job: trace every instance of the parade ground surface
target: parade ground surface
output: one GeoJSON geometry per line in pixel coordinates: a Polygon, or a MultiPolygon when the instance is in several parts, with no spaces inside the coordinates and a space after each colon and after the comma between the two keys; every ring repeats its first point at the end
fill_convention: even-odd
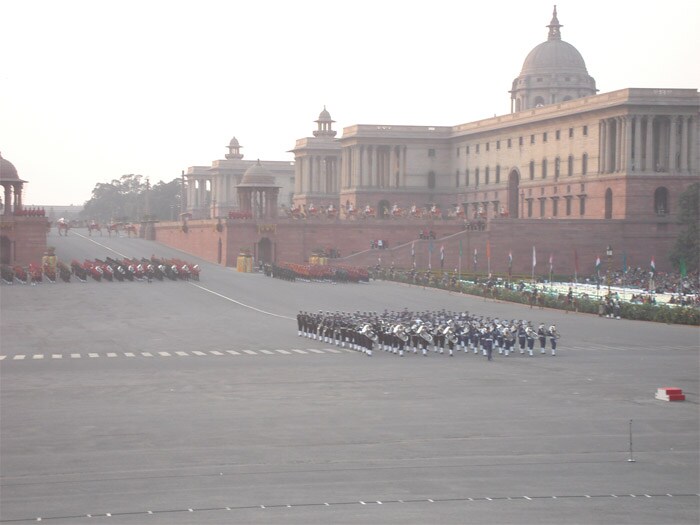
{"type": "Polygon", "coordinates": [[[0,407],[0,522],[159,524],[255,523],[306,524],[355,523],[382,524],[474,523],[495,524],[697,524],[699,520],[699,329],[621,320],[528,307],[395,283],[344,284],[288,282],[210,264],[150,241],[131,238],[87,237],[87,230],[72,230],[68,237],[49,236],[61,261],[114,257],[178,257],[201,265],[201,281],[99,282],[1,286],[0,407]],[[297,335],[297,311],[365,311],[414,310],[463,310],[487,316],[556,324],[561,335],[557,356],[496,356],[492,362],[474,354],[397,356],[379,351],[372,357],[297,335]],[[687,401],[670,403],[653,397],[659,387],[682,387],[687,401]]]}

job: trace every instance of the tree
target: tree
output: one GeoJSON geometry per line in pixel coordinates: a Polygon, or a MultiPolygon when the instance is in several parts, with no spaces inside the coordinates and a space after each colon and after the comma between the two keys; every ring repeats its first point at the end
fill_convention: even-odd
{"type": "Polygon", "coordinates": [[[86,202],[80,216],[86,219],[94,219],[104,223],[112,221],[122,222],[129,221],[137,222],[146,219],[175,220],[180,212],[180,179],[177,178],[168,183],[160,182],[151,188],[148,180],[144,181],[142,175],[129,174],[113,180],[108,183],[98,183],[93,190],[91,199],[86,202]]]}
{"type": "Polygon", "coordinates": [[[700,235],[700,229],[698,225],[700,218],[700,183],[694,183],[687,188],[679,197],[679,220],[683,227],[670,254],[670,259],[675,268],[681,269],[681,261],[684,261],[687,272],[697,271],[699,267],[700,235]]]}

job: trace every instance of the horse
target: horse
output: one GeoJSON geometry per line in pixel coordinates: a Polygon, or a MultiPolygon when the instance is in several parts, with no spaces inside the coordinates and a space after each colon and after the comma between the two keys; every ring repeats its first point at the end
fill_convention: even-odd
{"type": "Polygon", "coordinates": [[[64,235],[60,232],[65,232],[65,236],[67,236],[70,228],[70,226],[69,222],[62,218],[60,218],[57,222],[57,231],[59,236],[63,236],[64,235]]]}
{"type": "Polygon", "coordinates": [[[121,223],[110,223],[107,227],[107,231],[110,238],[113,232],[118,235],[119,232],[121,227],[121,223]]]}
{"type": "Polygon", "coordinates": [[[88,235],[91,236],[93,230],[100,233],[100,236],[102,236],[102,229],[100,225],[95,221],[91,221],[88,225],[88,235]]]}
{"type": "Polygon", "coordinates": [[[135,237],[138,236],[138,232],[136,227],[137,226],[132,223],[128,223],[124,225],[123,230],[124,231],[126,232],[128,237],[130,238],[132,234],[133,233],[135,237]]]}
{"type": "Polygon", "coordinates": [[[347,204],[349,205],[341,205],[341,209],[343,210],[346,219],[356,219],[358,215],[357,210],[352,204],[347,204]]]}
{"type": "Polygon", "coordinates": [[[368,205],[362,210],[361,214],[361,218],[365,219],[368,218],[376,218],[376,212],[372,206],[368,205]]]}

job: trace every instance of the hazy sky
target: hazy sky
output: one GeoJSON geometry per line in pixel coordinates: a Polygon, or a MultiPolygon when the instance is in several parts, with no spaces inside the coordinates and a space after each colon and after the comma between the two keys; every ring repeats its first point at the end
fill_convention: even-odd
{"type": "MultiPolygon", "coordinates": [[[[325,104],[340,135],[344,126],[367,124],[454,125],[510,112],[509,90],[529,50],[545,40],[554,2],[541,0],[509,0],[493,1],[433,0],[426,2],[375,0],[198,1],[0,0],[0,153],[14,164],[25,184],[24,204],[50,205],[81,204],[88,200],[96,183],[109,181],[131,173],[148,176],[153,183],[172,180],[190,165],[205,165],[224,157],[229,140],[236,135],[246,159],[294,160],[289,151],[297,139],[310,135],[325,104]]],[[[601,93],[631,87],[700,88],[700,3],[696,0],[636,1],[558,0],[562,38],[579,49],[601,93]]]]}

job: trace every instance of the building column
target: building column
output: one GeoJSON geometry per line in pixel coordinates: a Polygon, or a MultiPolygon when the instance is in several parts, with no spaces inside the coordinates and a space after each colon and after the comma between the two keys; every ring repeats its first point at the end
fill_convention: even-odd
{"type": "Polygon", "coordinates": [[[630,115],[623,117],[624,127],[624,171],[629,174],[632,170],[633,159],[632,158],[632,123],[633,117],[630,115]]]}
{"type": "Polygon", "coordinates": [[[669,121],[670,119],[669,130],[669,141],[668,164],[668,169],[669,173],[673,173],[677,171],[676,157],[676,153],[677,125],[677,121],[678,117],[675,115],[671,115],[669,121]]]}
{"type": "Polygon", "coordinates": [[[610,118],[606,120],[607,126],[606,158],[606,173],[610,173],[614,171],[614,161],[615,145],[613,141],[614,135],[613,137],[614,119],[610,118]]]}
{"type": "Polygon", "coordinates": [[[642,167],[641,143],[641,122],[642,118],[641,115],[636,115],[634,118],[634,154],[632,160],[632,169],[636,172],[640,172],[642,167]]]}
{"type": "Polygon", "coordinates": [[[404,145],[402,148],[402,167],[401,184],[402,188],[405,188],[407,184],[406,178],[407,178],[406,162],[407,152],[407,146],[404,145]]]}
{"type": "Polygon", "coordinates": [[[654,163],[653,136],[654,115],[647,115],[646,138],[645,165],[645,171],[649,172],[653,172],[655,168],[654,163]]]}
{"type": "Polygon", "coordinates": [[[12,205],[12,198],[11,185],[8,183],[3,185],[4,187],[4,211],[3,215],[7,216],[11,215],[12,205]]]}
{"type": "Polygon", "coordinates": [[[690,117],[686,116],[682,116],[681,142],[680,157],[680,171],[685,174],[688,170],[688,122],[690,117]]]}
{"type": "Polygon", "coordinates": [[[697,138],[698,130],[698,126],[696,117],[689,117],[689,149],[688,170],[692,173],[696,169],[698,160],[698,142],[697,138]]]}
{"type": "Polygon", "coordinates": [[[616,131],[615,138],[615,160],[613,170],[615,172],[621,171],[622,165],[622,151],[623,147],[622,132],[622,117],[616,117],[614,123],[616,131]]]}
{"type": "Polygon", "coordinates": [[[598,172],[601,174],[606,172],[606,161],[607,129],[606,120],[602,119],[599,123],[599,168],[598,172]]]}

